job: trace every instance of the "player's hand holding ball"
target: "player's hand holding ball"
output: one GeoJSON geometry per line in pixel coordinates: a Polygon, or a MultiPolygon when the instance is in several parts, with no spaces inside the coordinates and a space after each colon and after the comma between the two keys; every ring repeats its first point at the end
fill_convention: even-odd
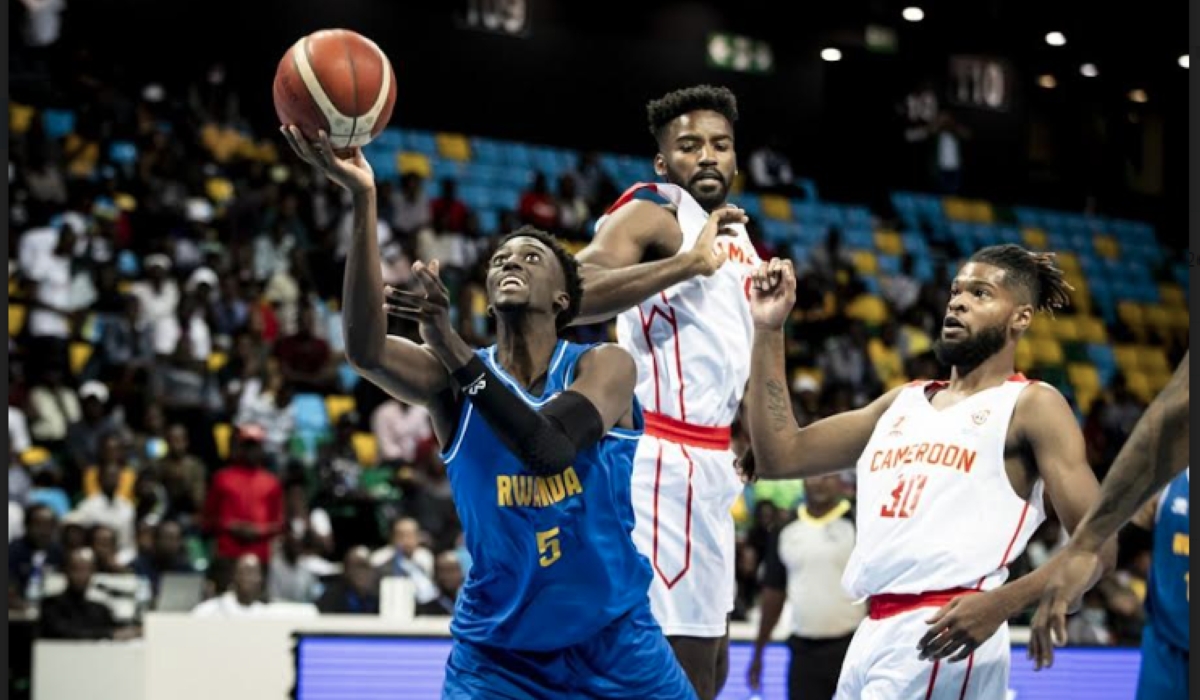
{"type": "Polygon", "coordinates": [[[793,265],[790,260],[775,258],[770,261],[762,263],[753,274],[751,286],[751,314],[756,327],[764,329],[781,329],[796,303],[796,279],[793,265]]]}
{"type": "Polygon", "coordinates": [[[281,126],[281,131],[293,150],[301,159],[319,169],[331,180],[354,194],[361,194],[372,191],[375,187],[375,180],[373,170],[359,148],[352,149],[348,157],[342,157],[337,154],[330,142],[328,135],[323,131],[319,132],[318,140],[311,141],[305,137],[299,128],[293,125],[281,126]]]}

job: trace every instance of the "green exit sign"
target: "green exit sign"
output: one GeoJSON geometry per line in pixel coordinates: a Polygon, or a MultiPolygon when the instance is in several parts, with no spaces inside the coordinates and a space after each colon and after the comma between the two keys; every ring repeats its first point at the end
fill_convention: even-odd
{"type": "Polygon", "coordinates": [[[769,44],[764,41],[742,36],[723,33],[714,33],[709,36],[707,47],[707,61],[709,66],[738,72],[765,74],[772,72],[774,67],[773,53],[769,44]]]}

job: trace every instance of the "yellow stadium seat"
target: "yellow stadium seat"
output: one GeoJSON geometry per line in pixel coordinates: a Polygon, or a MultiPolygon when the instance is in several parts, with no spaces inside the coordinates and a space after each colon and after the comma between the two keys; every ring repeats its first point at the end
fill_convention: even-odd
{"type": "Polygon", "coordinates": [[[1151,401],[1154,394],[1148,376],[1143,373],[1134,371],[1126,374],[1127,386],[1131,393],[1147,403],[1151,401]]]}
{"type": "Polygon", "coordinates": [[[1093,240],[1093,244],[1098,255],[1106,259],[1114,260],[1119,258],[1120,254],[1119,244],[1115,238],[1105,235],[1098,235],[1093,240]]]}
{"type": "Polygon", "coordinates": [[[876,276],[878,271],[878,261],[873,252],[864,250],[857,250],[852,253],[853,263],[856,270],[860,275],[869,276],[876,276]]]}
{"type": "Polygon", "coordinates": [[[880,230],[875,233],[875,243],[877,248],[882,254],[895,256],[902,255],[904,251],[903,244],[903,240],[899,234],[894,231],[880,230]]]}
{"type": "Polygon", "coordinates": [[[1050,327],[1054,337],[1063,342],[1074,342],[1079,340],[1080,334],[1076,318],[1063,316],[1050,320],[1050,327]]]}
{"type": "Polygon", "coordinates": [[[439,133],[436,137],[436,142],[439,154],[444,158],[456,161],[467,161],[471,160],[471,152],[469,142],[465,136],[460,134],[444,133],[439,133]]]}
{"type": "Polygon", "coordinates": [[[1075,395],[1076,403],[1084,414],[1090,413],[1092,407],[1100,392],[1098,391],[1082,390],[1076,389],[1075,395]]]}
{"type": "Polygon", "coordinates": [[[8,308],[8,324],[10,337],[17,337],[23,330],[27,314],[27,309],[24,305],[18,304],[10,304],[8,308]]]}
{"type": "Polygon", "coordinates": [[[133,281],[129,280],[122,280],[117,283],[117,289],[121,294],[126,295],[130,294],[133,289],[133,281]]]}
{"type": "Polygon", "coordinates": [[[1053,337],[1052,324],[1055,322],[1047,316],[1038,315],[1032,322],[1026,334],[1031,340],[1053,337]]]}
{"type": "Polygon", "coordinates": [[[232,426],[226,422],[213,426],[213,436],[215,444],[217,448],[219,457],[223,460],[228,459],[230,450],[230,443],[232,432],[232,426]]]}
{"type": "Polygon", "coordinates": [[[1145,324],[1164,333],[1168,331],[1170,327],[1170,311],[1165,307],[1158,305],[1151,305],[1147,304],[1143,310],[1145,324]]]}
{"type": "Polygon", "coordinates": [[[210,355],[207,361],[207,368],[210,373],[217,373],[228,363],[228,357],[226,353],[213,351],[210,355]]]}
{"type": "Polygon", "coordinates": [[[1172,374],[1168,372],[1156,372],[1154,373],[1149,373],[1147,377],[1152,393],[1156,396],[1165,388],[1172,378],[1172,374]]]}
{"type": "Polygon", "coordinates": [[[1021,338],[1018,342],[1015,359],[1016,367],[1017,371],[1024,371],[1033,367],[1034,358],[1032,342],[1027,336],[1021,338]]]}
{"type": "Polygon", "coordinates": [[[1175,284],[1162,284],[1160,287],[1160,293],[1161,303],[1165,306],[1172,308],[1183,308],[1187,306],[1187,302],[1183,291],[1181,287],[1175,284]]]}
{"type": "Polygon", "coordinates": [[[1186,331],[1190,328],[1190,313],[1188,309],[1184,308],[1173,308],[1168,310],[1168,316],[1171,329],[1186,331]]]}
{"type": "Polygon", "coordinates": [[[993,206],[990,202],[982,200],[977,200],[971,203],[971,220],[977,223],[989,224],[994,223],[995,219],[993,206]]]}
{"type": "Polygon", "coordinates": [[[952,221],[972,221],[973,209],[969,201],[958,197],[944,197],[942,201],[943,209],[946,218],[952,221]]]}
{"type": "Polygon", "coordinates": [[[889,316],[886,304],[881,298],[872,295],[864,294],[856,298],[846,309],[846,315],[850,318],[862,321],[870,326],[879,326],[886,322],[889,316]]]}
{"type": "Polygon", "coordinates": [[[577,241],[561,240],[560,243],[565,250],[572,255],[576,255],[586,247],[587,243],[585,242],[577,241]]]}
{"type": "Polygon", "coordinates": [[[1107,329],[1102,319],[1096,317],[1086,316],[1078,317],[1077,323],[1079,330],[1079,339],[1084,342],[1102,344],[1108,343],[1108,336],[1107,329]]]}
{"type": "Polygon", "coordinates": [[[1037,339],[1033,341],[1033,357],[1035,365],[1039,367],[1053,367],[1062,365],[1065,359],[1061,344],[1056,340],[1052,338],[1037,339]]]}
{"type": "Polygon", "coordinates": [[[1068,252],[1057,253],[1056,259],[1060,268],[1066,273],[1078,276],[1081,272],[1080,264],[1078,258],[1074,253],[1068,252]]]}
{"type": "Polygon", "coordinates": [[[19,135],[24,133],[29,130],[36,112],[34,108],[14,102],[10,104],[9,110],[10,126],[10,133],[19,135]]]}
{"type": "Polygon", "coordinates": [[[378,448],[375,436],[373,434],[364,432],[356,432],[353,436],[352,441],[359,463],[365,466],[374,466],[378,464],[378,448]]]}
{"type": "Polygon", "coordinates": [[[1122,344],[1114,347],[1113,352],[1116,363],[1121,370],[1126,373],[1136,370],[1139,364],[1138,357],[1139,346],[1122,344]]]}
{"type": "Polygon", "coordinates": [[[1093,391],[1097,392],[1101,390],[1101,383],[1098,371],[1093,365],[1082,363],[1073,363],[1068,366],[1068,376],[1071,383],[1078,392],[1083,391],[1093,391]]]}
{"type": "Polygon", "coordinates": [[[353,396],[341,395],[333,395],[326,397],[325,401],[327,413],[331,424],[336,424],[341,416],[356,409],[356,403],[353,396]]]}
{"type": "Polygon", "coordinates": [[[1023,230],[1023,236],[1026,246],[1034,250],[1045,250],[1047,246],[1047,238],[1046,234],[1043,230],[1036,228],[1027,228],[1023,230]]]}
{"type": "Polygon", "coordinates": [[[1127,301],[1120,301],[1118,304],[1118,317],[1120,321],[1135,331],[1140,331],[1145,325],[1145,321],[1143,309],[1140,305],[1135,302],[1127,301]]]}
{"type": "Polygon", "coordinates": [[[402,174],[414,173],[427,180],[432,177],[432,169],[431,164],[427,156],[421,153],[409,152],[401,152],[397,154],[397,170],[402,174]]]}
{"type": "Polygon", "coordinates": [[[79,376],[92,356],[94,349],[90,343],[76,341],[70,344],[69,351],[69,361],[72,374],[79,376]]]}
{"type": "Polygon", "coordinates": [[[777,220],[786,221],[791,221],[793,217],[790,201],[784,197],[776,195],[763,195],[760,199],[760,204],[764,217],[777,220]]]}
{"type": "Polygon", "coordinates": [[[1144,346],[1138,349],[1138,368],[1148,374],[1165,374],[1170,375],[1172,371],[1165,352],[1162,348],[1151,346],[1144,346]]]}

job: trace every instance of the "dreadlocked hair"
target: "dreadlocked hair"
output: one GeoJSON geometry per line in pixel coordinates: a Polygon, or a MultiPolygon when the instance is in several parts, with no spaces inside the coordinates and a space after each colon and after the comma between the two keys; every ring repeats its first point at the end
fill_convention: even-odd
{"type": "Polygon", "coordinates": [[[583,296],[583,288],[579,270],[580,266],[576,258],[564,249],[556,237],[551,234],[526,224],[504,236],[496,247],[501,246],[511,239],[519,237],[531,237],[541,242],[553,252],[563,271],[566,283],[566,290],[570,298],[569,307],[556,316],[556,328],[560,331],[568,326],[579,314],[583,296]]]}
{"type": "Polygon", "coordinates": [[[680,116],[698,110],[709,110],[721,114],[732,124],[738,120],[737,99],[728,88],[708,85],[701,85],[692,87],[676,90],[648,103],[647,112],[650,132],[659,141],[669,124],[680,116]]]}
{"type": "Polygon", "coordinates": [[[1069,293],[1075,290],[1065,279],[1063,272],[1056,264],[1056,253],[1035,253],[1012,243],[984,248],[973,255],[970,260],[998,267],[1006,271],[1006,280],[1010,285],[1022,288],[1037,311],[1046,311],[1053,315],[1054,311],[1066,308],[1070,303],[1069,293]]]}

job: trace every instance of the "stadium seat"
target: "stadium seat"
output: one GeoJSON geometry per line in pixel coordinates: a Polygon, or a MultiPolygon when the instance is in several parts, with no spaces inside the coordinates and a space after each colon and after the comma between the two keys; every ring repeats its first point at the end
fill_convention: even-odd
{"type": "Polygon", "coordinates": [[[428,157],[421,153],[400,151],[396,157],[396,167],[398,172],[402,175],[409,173],[415,173],[427,180],[432,177],[432,168],[428,157]]]}
{"type": "Polygon", "coordinates": [[[1079,333],[1079,340],[1089,343],[1108,343],[1108,338],[1107,328],[1102,320],[1091,316],[1080,316],[1077,321],[1079,333]]]}
{"type": "Polygon", "coordinates": [[[48,109],[42,112],[43,129],[47,140],[54,141],[74,132],[75,114],[69,110],[55,109],[48,109]]]}
{"type": "Polygon", "coordinates": [[[764,217],[781,221],[791,221],[793,218],[791,204],[787,198],[776,195],[763,195],[760,199],[760,203],[764,217]]]}
{"type": "Polygon", "coordinates": [[[1056,340],[1052,338],[1040,338],[1032,341],[1033,359],[1036,367],[1053,367],[1060,366],[1064,363],[1065,359],[1061,344],[1056,340]]]}
{"type": "Polygon", "coordinates": [[[225,352],[214,351],[210,353],[207,362],[207,368],[210,373],[217,373],[228,363],[228,356],[225,352]]]}
{"type": "Polygon", "coordinates": [[[1122,372],[1128,373],[1137,369],[1139,365],[1138,352],[1139,354],[1139,347],[1134,345],[1123,344],[1117,346],[1113,349],[1113,353],[1116,365],[1122,372]]]}
{"type": "Polygon", "coordinates": [[[295,395],[291,407],[295,417],[295,428],[298,432],[323,433],[329,429],[330,423],[323,398],[319,394],[304,393],[295,395]]]}
{"type": "Polygon", "coordinates": [[[460,134],[443,133],[439,133],[436,137],[438,152],[441,157],[451,160],[462,162],[471,160],[471,155],[469,143],[466,137],[460,134]]]}
{"type": "Polygon", "coordinates": [[[1034,363],[1034,358],[1032,342],[1028,337],[1022,337],[1018,342],[1015,358],[1016,369],[1019,371],[1026,371],[1033,367],[1034,363]]]}
{"type": "Polygon", "coordinates": [[[1103,388],[1099,373],[1093,364],[1073,363],[1068,366],[1068,374],[1071,384],[1075,387],[1077,391],[1093,391],[1098,392],[1103,388]]]}
{"type": "Polygon", "coordinates": [[[1088,356],[1089,360],[1097,370],[1100,376],[1101,384],[1106,387],[1111,381],[1117,370],[1117,366],[1115,358],[1115,354],[1111,346],[1104,344],[1090,344],[1088,347],[1088,356]]]}
{"type": "Polygon", "coordinates": [[[876,276],[879,271],[878,261],[873,252],[866,250],[853,250],[852,255],[853,263],[856,271],[861,275],[870,276],[876,276]]]}
{"type": "Polygon", "coordinates": [[[213,437],[218,455],[222,460],[228,459],[230,451],[230,444],[232,432],[232,426],[227,423],[220,423],[213,426],[213,437]]]}
{"type": "Polygon", "coordinates": [[[945,218],[951,221],[965,222],[974,221],[974,212],[971,203],[967,200],[957,197],[946,197],[942,199],[942,207],[945,218]]]}
{"type": "Polygon", "coordinates": [[[10,338],[19,336],[24,327],[27,314],[27,308],[21,304],[10,304],[8,308],[8,321],[10,338]]]}
{"type": "Polygon", "coordinates": [[[1156,396],[1168,385],[1172,378],[1172,372],[1157,372],[1153,373],[1148,373],[1147,377],[1152,394],[1156,396]]]}
{"type": "Polygon", "coordinates": [[[1064,342],[1075,341],[1081,339],[1076,317],[1059,317],[1051,320],[1050,324],[1051,334],[1060,341],[1064,342]]]}
{"type": "Polygon", "coordinates": [[[32,124],[33,119],[37,113],[35,108],[14,102],[10,102],[9,111],[9,126],[11,134],[21,135],[27,132],[32,124]]]}
{"type": "Polygon", "coordinates": [[[401,146],[404,150],[408,150],[418,152],[430,156],[438,155],[439,151],[436,137],[432,133],[412,130],[405,130],[400,133],[402,133],[402,142],[401,146]]]}
{"type": "Polygon", "coordinates": [[[1137,367],[1144,372],[1148,374],[1170,374],[1172,370],[1169,364],[1166,353],[1163,348],[1152,346],[1144,346],[1138,349],[1137,362],[1137,367]]]}
{"type": "Polygon", "coordinates": [[[1143,309],[1145,322],[1147,326],[1156,330],[1163,334],[1169,334],[1171,325],[1170,320],[1170,312],[1165,306],[1151,304],[1147,304],[1143,309]]]}
{"type": "Polygon", "coordinates": [[[1054,321],[1048,317],[1039,315],[1034,318],[1026,334],[1030,339],[1037,339],[1053,337],[1053,331],[1051,327],[1054,321]]]}
{"type": "Polygon", "coordinates": [[[1148,376],[1140,371],[1126,373],[1126,378],[1127,386],[1130,392],[1146,403],[1152,401],[1154,393],[1148,376]]]}
{"type": "Polygon", "coordinates": [[[1190,327],[1190,313],[1188,309],[1184,308],[1170,308],[1168,312],[1169,325],[1173,330],[1186,332],[1190,327]]]}
{"type": "Polygon", "coordinates": [[[1047,246],[1047,236],[1045,232],[1038,228],[1027,228],[1023,230],[1023,237],[1026,247],[1035,250],[1045,250],[1047,246]]]}
{"type": "Polygon", "coordinates": [[[378,464],[378,447],[376,439],[372,433],[362,432],[354,432],[352,439],[352,444],[359,462],[363,466],[371,467],[378,464]]]}
{"type": "Polygon", "coordinates": [[[1059,266],[1064,272],[1073,273],[1081,273],[1079,258],[1075,253],[1069,252],[1060,252],[1056,257],[1059,266]]]}
{"type": "Polygon", "coordinates": [[[1183,308],[1187,306],[1187,302],[1183,290],[1177,284],[1169,283],[1164,283],[1159,286],[1160,292],[1160,298],[1163,305],[1168,307],[1183,308]]]}
{"type": "Polygon", "coordinates": [[[1117,305],[1117,311],[1119,320],[1137,333],[1141,332],[1145,325],[1145,319],[1143,310],[1140,304],[1132,301],[1119,301],[1117,305]]]}
{"type": "Polygon", "coordinates": [[[330,423],[336,425],[339,419],[345,414],[356,410],[356,403],[353,396],[345,395],[330,395],[325,398],[325,403],[326,411],[330,423]]]}
{"type": "Polygon", "coordinates": [[[86,342],[77,341],[70,343],[69,350],[69,363],[71,373],[76,376],[80,376],[93,354],[94,348],[91,344],[86,342]]]}
{"type": "Polygon", "coordinates": [[[856,249],[871,249],[875,247],[874,233],[870,229],[854,228],[850,228],[843,231],[843,243],[847,248],[856,249]]]}
{"type": "Polygon", "coordinates": [[[885,230],[875,232],[874,237],[876,248],[883,254],[898,256],[903,254],[904,250],[904,244],[900,234],[893,231],[885,230]]]}

